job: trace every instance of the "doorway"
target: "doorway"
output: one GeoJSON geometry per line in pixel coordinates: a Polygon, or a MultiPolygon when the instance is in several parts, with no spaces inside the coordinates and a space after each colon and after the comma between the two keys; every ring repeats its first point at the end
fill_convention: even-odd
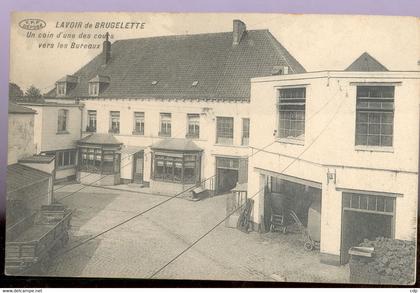
{"type": "Polygon", "coordinates": [[[133,158],[133,183],[141,184],[143,183],[144,165],[144,152],[142,151],[137,153],[136,153],[133,158]]]}
{"type": "Polygon", "coordinates": [[[220,157],[216,157],[216,194],[220,194],[225,193],[229,191],[235,187],[238,181],[239,175],[239,159],[237,158],[220,157]]]}
{"type": "Polygon", "coordinates": [[[393,238],[394,222],[395,198],[383,196],[351,193],[343,193],[342,231],[341,234],[341,245],[340,260],[341,264],[347,263],[350,257],[348,253],[349,249],[362,243],[364,239],[373,240],[377,237],[393,238]]]}

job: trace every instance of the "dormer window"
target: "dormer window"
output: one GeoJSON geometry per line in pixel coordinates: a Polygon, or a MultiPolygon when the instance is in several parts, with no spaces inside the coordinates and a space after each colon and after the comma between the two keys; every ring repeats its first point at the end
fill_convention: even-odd
{"type": "Polygon", "coordinates": [[[66,82],[61,82],[57,83],[57,96],[65,96],[66,94],[66,82]]]}
{"type": "Polygon", "coordinates": [[[99,82],[95,83],[89,83],[89,96],[98,96],[99,92],[99,82]]]}
{"type": "Polygon", "coordinates": [[[77,85],[78,81],[78,77],[76,76],[70,75],[66,75],[66,76],[62,78],[56,82],[56,95],[59,96],[64,96],[68,95],[71,90],[77,85]]]}
{"type": "Polygon", "coordinates": [[[94,97],[99,96],[100,93],[104,91],[109,84],[110,82],[110,78],[107,76],[97,75],[89,81],[89,89],[88,87],[89,96],[90,96],[94,97]]]}

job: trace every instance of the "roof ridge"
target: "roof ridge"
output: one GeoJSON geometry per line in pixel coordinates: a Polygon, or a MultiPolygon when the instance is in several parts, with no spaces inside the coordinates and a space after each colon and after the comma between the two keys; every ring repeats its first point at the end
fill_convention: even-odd
{"type": "Polygon", "coordinates": [[[266,33],[269,38],[270,42],[273,46],[275,48],[279,51],[280,55],[285,62],[289,67],[292,72],[293,70],[293,73],[298,73],[300,72],[296,72],[295,67],[297,63],[297,66],[300,66],[304,73],[306,70],[290,53],[271,33],[267,28],[266,33]],[[286,54],[289,56],[286,56],[295,62],[296,62],[295,66],[290,66],[290,63],[285,56],[286,54]]]}
{"type": "MultiPolygon", "coordinates": [[[[233,32],[231,31],[227,31],[223,32],[203,33],[182,34],[166,35],[152,36],[144,37],[132,38],[115,40],[112,44],[114,44],[118,42],[130,41],[143,40],[151,39],[166,38],[182,38],[189,37],[204,36],[220,34],[233,34],[233,32]]],[[[269,29],[255,29],[251,30],[246,30],[246,32],[269,31],[267,30],[269,29]]]]}

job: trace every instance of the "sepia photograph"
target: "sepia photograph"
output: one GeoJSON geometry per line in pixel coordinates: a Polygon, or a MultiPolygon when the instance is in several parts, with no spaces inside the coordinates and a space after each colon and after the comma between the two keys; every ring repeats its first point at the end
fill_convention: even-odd
{"type": "Polygon", "coordinates": [[[420,29],[418,17],[397,16],[246,13],[25,12],[11,13],[6,200],[5,275],[24,276],[233,281],[290,282],[332,284],[411,285],[416,282],[418,199],[420,81],[420,29]]]}

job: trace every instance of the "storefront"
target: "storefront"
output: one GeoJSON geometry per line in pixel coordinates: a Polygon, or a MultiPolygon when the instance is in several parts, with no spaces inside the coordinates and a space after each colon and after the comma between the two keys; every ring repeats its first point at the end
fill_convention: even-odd
{"type": "Polygon", "coordinates": [[[111,185],[118,184],[120,180],[120,168],[121,156],[120,152],[122,143],[121,143],[111,134],[92,134],[78,141],[78,158],[77,179],[80,183],[103,185],[111,185]]]}
{"type": "Polygon", "coordinates": [[[201,181],[201,165],[202,149],[197,146],[193,141],[186,139],[165,139],[151,147],[152,155],[151,189],[164,192],[173,191],[179,192],[201,181]]]}

